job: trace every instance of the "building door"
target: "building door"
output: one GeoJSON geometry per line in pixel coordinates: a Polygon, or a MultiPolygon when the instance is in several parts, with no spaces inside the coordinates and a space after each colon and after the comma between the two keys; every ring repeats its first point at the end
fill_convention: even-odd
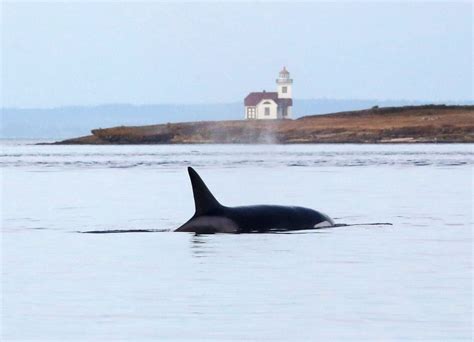
{"type": "Polygon", "coordinates": [[[247,110],[247,119],[256,119],[256,108],[254,107],[248,107],[247,110]]]}

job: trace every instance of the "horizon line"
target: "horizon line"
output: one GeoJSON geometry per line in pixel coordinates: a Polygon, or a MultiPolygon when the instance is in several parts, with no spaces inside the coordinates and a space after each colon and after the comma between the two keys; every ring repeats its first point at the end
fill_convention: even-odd
{"type": "MultiPolygon", "coordinates": [[[[150,106],[192,106],[215,105],[231,105],[242,103],[243,105],[243,100],[241,101],[217,102],[175,103],[177,102],[148,103],[114,102],[107,102],[96,104],[74,104],[50,106],[30,106],[25,107],[19,106],[0,106],[0,110],[51,110],[67,108],[76,108],[80,107],[87,108],[93,108],[111,106],[147,107],[150,106]]],[[[442,100],[410,99],[386,99],[364,98],[338,98],[321,97],[317,98],[298,98],[293,101],[346,101],[363,102],[367,101],[382,102],[403,102],[414,103],[437,104],[449,104],[458,103],[461,105],[474,104],[474,99],[458,99],[442,100]]]]}

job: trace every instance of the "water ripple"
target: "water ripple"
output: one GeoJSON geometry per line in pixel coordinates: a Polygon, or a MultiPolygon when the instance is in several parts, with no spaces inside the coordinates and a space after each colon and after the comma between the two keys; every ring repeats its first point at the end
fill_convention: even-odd
{"type": "Polygon", "coordinates": [[[0,155],[0,167],[46,169],[135,168],[181,168],[191,164],[198,167],[211,167],[218,166],[227,168],[253,166],[251,167],[321,167],[414,166],[456,167],[474,164],[474,152],[471,144],[458,144],[454,145],[343,145],[200,145],[176,145],[72,146],[3,145],[0,155]]]}

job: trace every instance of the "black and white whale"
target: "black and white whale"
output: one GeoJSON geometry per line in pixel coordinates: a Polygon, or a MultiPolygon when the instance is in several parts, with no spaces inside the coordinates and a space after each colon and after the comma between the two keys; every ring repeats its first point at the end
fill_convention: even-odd
{"type": "Polygon", "coordinates": [[[225,233],[250,233],[276,231],[284,231],[310,229],[335,226],[333,220],[326,215],[317,211],[307,208],[291,206],[261,205],[234,207],[227,207],[220,204],[212,194],[195,170],[189,166],[188,171],[192,186],[195,204],[195,213],[193,217],[175,231],[180,232],[194,232],[200,234],[225,233]]]}

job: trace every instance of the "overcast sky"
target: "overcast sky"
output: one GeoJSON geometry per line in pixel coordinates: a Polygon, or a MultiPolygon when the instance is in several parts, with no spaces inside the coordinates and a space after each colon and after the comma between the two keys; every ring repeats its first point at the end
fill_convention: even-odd
{"type": "Polygon", "coordinates": [[[277,73],[285,64],[294,79],[294,98],[306,98],[443,100],[468,100],[473,98],[472,77],[472,28],[473,10],[470,2],[458,3],[233,3],[172,4],[162,3],[62,3],[49,2],[45,3],[2,3],[2,37],[2,106],[42,107],[112,103],[152,104],[161,103],[215,103],[241,101],[249,91],[274,90],[277,73]]]}

